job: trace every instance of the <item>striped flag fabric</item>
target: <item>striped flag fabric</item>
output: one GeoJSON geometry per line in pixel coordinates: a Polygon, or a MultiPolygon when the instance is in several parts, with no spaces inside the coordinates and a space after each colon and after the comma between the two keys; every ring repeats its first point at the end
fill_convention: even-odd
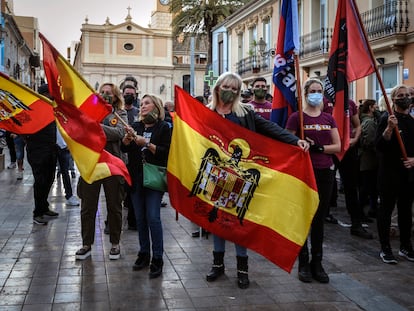
{"type": "Polygon", "coordinates": [[[57,126],[69,149],[83,179],[89,183],[114,175],[118,175],[123,176],[128,184],[131,185],[131,179],[125,164],[121,159],[104,150],[106,143],[106,136],[100,124],[103,118],[109,114],[112,110],[112,106],[106,103],[59,53],[47,39],[42,35],[40,35],[43,46],[43,62],[50,93],[53,97],[57,106],[55,110],[57,126]]]}
{"type": "Polygon", "coordinates": [[[246,247],[262,255],[285,270],[290,272],[297,256],[308,234],[311,222],[319,202],[317,190],[309,154],[301,151],[298,147],[290,145],[265,137],[233,123],[202,105],[179,87],[175,86],[176,113],[167,169],[168,173],[168,188],[172,205],[177,211],[196,224],[225,239],[246,247]]]}
{"type": "Polygon", "coordinates": [[[43,128],[54,120],[53,104],[50,100],[43,96],[36,93],[31,89],[22,84],[5,74],[0,72],[0,128],[7,130],[16,134],[31,134],[35,133],[43,128]]]}
{"type": "Polygon", "coordinates": [[[324,81],[325,87],[324,95],[328,102],[333,103],[333,116],[338,126],[338,129],[341,140],[341,152],[336,155],[340,161],[349,147],[350,135],[350,124],[348,88],[348,83],[369,75],[375,72],[375,62],[372,58],[369,45],[365,38],[363,25],[361,24],[359,12],[354,0],[339,0],[333,34],[327,71],[327,75],[324,81]]]}
{"type": "Polygon", "coordinates": [[[274,94],[273,98],[271,120],[283,127],[285,127],[289,115],[297,110],[296,91],[296,80],[295,71],[294,54],[299,52],[300,46],[299,41],[298,18],[298,13],[297,0],[283,0],[279,25],[278,39],[276,49],[276,55],[274,61],[273,80],[274,86],[274,94]]]}

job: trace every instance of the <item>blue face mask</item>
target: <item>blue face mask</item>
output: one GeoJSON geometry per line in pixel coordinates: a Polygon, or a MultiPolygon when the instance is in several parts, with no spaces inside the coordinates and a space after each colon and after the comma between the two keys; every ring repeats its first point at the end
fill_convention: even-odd
{"type": "Polygon", "coordinates": [[[314,107],[319,106],[322,102],[323,98],[323,94],[321,93],[309,93],[307,97],[307,101],[309,105],[314,107]]]}

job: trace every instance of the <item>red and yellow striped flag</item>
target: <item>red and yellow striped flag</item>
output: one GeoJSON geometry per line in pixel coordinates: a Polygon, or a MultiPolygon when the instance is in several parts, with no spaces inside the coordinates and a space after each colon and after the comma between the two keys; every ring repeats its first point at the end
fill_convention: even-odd
{"type": "Polygon", "coordinates": [[[45,72],[48,83],[49,91],[58,105],[55,109],[57,125],[69,149],[83,179],[89,183],[114,175],[118,175],[123,176],[129,185],[131,185],[131,179],[125,164],[121,159],[104,150],[106,143],[106,136],[99,122],[112,111],[112,106],[106,103],[59,53],[44,36],[40,34],[43,45],[43,60],[45,72]]]}
{"type": "Polygon", "coordinates": [[[260,135],[227,120],[203,106],[180,88],[175,86],[176,114],[168,164],[168,186],[171,203],[176,210],[195,223],[216,235],[258,252],[285,270],[290,272],[297,256],[308,234],[311,222],[319,202],[317,190],[309,154],[301,151],[298,147],[286,144],[260,135]]]}
{"type": "Polygon", "coordinates": [[[40,130],[54,120],[53,107],[51,102],[46,98],[36,93],[29,88],[4,74],[0,72],[0,128],[7,130],[16,134],[33,134],[40,130]]]}

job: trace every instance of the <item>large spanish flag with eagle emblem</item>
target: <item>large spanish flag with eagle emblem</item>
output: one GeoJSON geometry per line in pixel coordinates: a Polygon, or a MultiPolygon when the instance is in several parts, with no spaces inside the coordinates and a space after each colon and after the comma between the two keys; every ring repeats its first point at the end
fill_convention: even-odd
{"type": "Polygon", "coordinates": [[[307,237],[311,223],[319,202],[317,190],[309,154],[302,151],[299,147],[287,144],[262,136],[225,119],[201,104],[176,85],[175,90],[176,113],[168,163],[168,187],[172,206],[187,218],[209,231],[225,239],[246,247],[259,253],[285,270],[290,272],[297,256],[307,237]]]}
{"type": "Polygon", "coordinates": [[[31,134],[35,133],[43,128],[54,120],[54,116],[52,103],[46,98],[36,93],[32,90],[6,75],[0,72],[0,128],[7,130],[16,134],[31,134]]]}

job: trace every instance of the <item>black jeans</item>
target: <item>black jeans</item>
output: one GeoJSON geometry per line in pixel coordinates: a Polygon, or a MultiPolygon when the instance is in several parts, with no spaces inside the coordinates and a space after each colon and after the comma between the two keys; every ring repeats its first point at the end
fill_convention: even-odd
{"type": "MultiPolygon", "coordinates": [[[[328,209],[332,192],[334,181],[334,171],[330,169],[314,169],[315,177],[318,189],[319,200],[319,204],[311,225],[310,242],[311,240],[311,250],[312,258],[317,257],[320,261],[322,258],[322,248],[324,232],[324,219],[328,209]]],[[[306,241],[303,248],[307,247],[307,243],[306,241]]]]}
{"type": "Polygon", "coordinates": [[[362,219],[362,210],[359,203],[358,192],[358,184],[359,180],[358,176],[359,172],[359,162],[357,149],[354,145],[348,149],[340,163],[338,167],[343,185],[344,189],[344,193],[346,206],[348,213],[351,218],[352,226],[360,226],[362,219]]]}
{"type": "Polygon", "coordinates": [[[33,214],[34,217],[41,216],[49,210],[48,196],[55,177],[57,155],[55,145],[51,145],[50,148],[27,148],[27,155],[28,161],[32,169],[34,180],[33,190],[34,192],[34,202],[35,206],[33,214]]]}

